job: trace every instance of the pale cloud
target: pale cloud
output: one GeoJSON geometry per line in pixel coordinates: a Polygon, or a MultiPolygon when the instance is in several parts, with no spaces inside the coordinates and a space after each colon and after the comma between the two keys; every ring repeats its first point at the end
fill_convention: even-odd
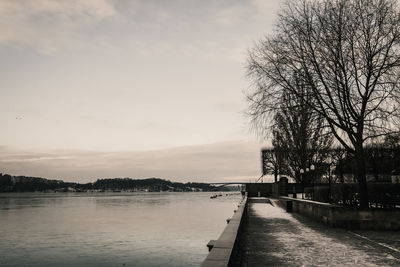
{"type": "Polygon", "coordinates": [[[72,42],[79,40],[78,32],[92,24],[115,15],[116,11],[111,3],[106,0],[66,0],[62,1],[56,0],[37,0],[33,1],[27,0],[4,0],[0,2],[0,44],[7,45],[20,45],[33,47],[39,51],[45,53],[51,53],[56,51],[61,47],[69,46],[72,42]]]}
{"type": "Polygon", "coordinates": [[[12,15],[17,15],[21,17],[30,18],[37,16],[45,15],[56,16],[60,18],[64,18],[68,16],[72,18],[91,16],[92,17],[103,18],[115,15],[115,10],[112,4],[106,0],[84,0],[86,1],[78,0],[2,0],[0,3],[0,10],[1,14],[12,15]]]}
{"type": "Polygon", "coordinates": [[[64,150],[44,152],[23,152],[2,148],[0,158],[0,170],[4,173],[19,175],[23,174],[28,175],[82,182],[93,181],[98,178],[113,177],[121,177],[142,178],[157,177],[169,179],[176,181],[211,182],[230,181],[240,181],[244,182],[258,177],[260,172],[260,145],[254,142],[236,141],[225,142],[203,145],[173,148],[169,149],[148,151],[116,152],[74,151],[64,150]]]}
{"type": "Polygon", "coordinates": [[[247,48],[269,31],[280,1],[234,0],[39,0],[0,0],[0,68],[2,110],[0,114],[1,136],[0,145],[18,148],[20,152],[0,149],[0,172],[90,181],[98,177],[132,176],[137,178],[153,176],[175,179],[221,179],[257,175],[259,171],[259,153],[257,145],[241,142],[224,146],[221,142],[227,140],[255,140],[248,133],[247,119],[242,116],[247,104],[241,91],[248,86],[244,66],[247,48]],[[146,152],[108,152],[113,150],[120,151],[153,150],[146,152]],[[53,149],[79,149],[61,151],[53,149]],[[185,146],[181,150],[172,147],[185,146]],[[213,145],[200,144],[218,143],[213,145]]]}
{"type": "MultiPolygon", "coordinates": [[[[271,18],[267,15],[276,10],[280,1],[231,1],[227,0],[219,1],[159,1],[91,0],[2,0],[0,4],[0,45],[20,45],[33,48],[42,53],[49,54],[65,49],[93,49],[93,46],[103,46],[103,48],[113,48],[130,47],[146,55],[154,53],[166,53],[177,49],[189,55],[195,50],[202,53],[210,58],[214,58],[226,53],[228,57],[236,60],[226,48],[227,42],[234,46],[234,50],[238,51],[246,46],[246,42],[255,29],[249,29],[254,21],[267,21],[271,18]],[[239,40],[235,31],[239,31],[243,34],[239,40]]],[[[266,28],[261,23],[255,28],[266,28]]]]}
{"type": "Polygon", "coordinates": [[[251,0],[251,4],[256,7],[256,9],[261,13],[259,14],[267,15],[271,16],[271,10],[277,10],[280,6],[281,8],[282,4],[290,0],[282,1],[274,1],[266,0],[268,1],[262,0],[251,0]]]}

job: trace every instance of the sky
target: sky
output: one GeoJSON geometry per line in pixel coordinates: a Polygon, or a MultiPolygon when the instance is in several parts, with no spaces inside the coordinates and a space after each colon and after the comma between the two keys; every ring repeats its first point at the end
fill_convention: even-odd
{"type": "Polygon", "coordinates": [[[178,181],[244,181],[260,177],[260,149],[269,141],[263,141],[250,131],[249,119],[244,115],[247,105],[244,92],[249,88],[250,82],[246,77],[246,53],[256,42],[272,32],[277,12],[282,1],[244,0],[197,1],[190,0],[0,0],[0,172],[16,175],[26,175],[62,179],[66,181],[88,182],[103,177],[127,177],[138,178],[157,177],[178,181]]]}

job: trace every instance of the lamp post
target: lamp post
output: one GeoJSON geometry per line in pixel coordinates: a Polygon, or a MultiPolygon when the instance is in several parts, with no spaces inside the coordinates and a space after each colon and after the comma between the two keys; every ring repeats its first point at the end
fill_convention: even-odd
{"type": "Polygon", "coordinates": [[[328,183],[329,187],[328,187],[329,189],[329,203],[333,202],[332,201],[331,183],[331,169],[332,159],[330,158],[329,157],[327,162],[328,164],[328,181],[329,185],[328,183]]]}
{"type": "Polygon", "coordinates": [[[308,166],[305,170],[305,179],[307,183],[307,187],[309,187],[310,183],[311,185],[310,180],[309,173],[309,169],[308,166]]]}
{"type": "Polygon", "coordinates": [[[300,169],[300,175],[301,181],[303,185],[302,195],[302,199],[304,199],[304,186],[305,184],[303,179],[304,169],[300,169]]]}
{"type": "Polygon", "coordinates": [[[314,186],[315,181],[314,180],[314,174],[315,166],[312,164],[311,163],[310,170],[311,171],[313,172],[309,174],[311,174],[312,184],[312,199],[313,201],[315,197],[314,186]]]}

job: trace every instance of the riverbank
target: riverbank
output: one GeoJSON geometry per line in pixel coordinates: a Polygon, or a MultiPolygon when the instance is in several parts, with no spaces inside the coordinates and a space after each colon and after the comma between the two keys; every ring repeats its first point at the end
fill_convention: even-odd
{"type": "Polygon", "coordinates": [[[203,192],[226,191],[238,191],[238,187],[226,186],[217,186],[206,183],[189,182],[185,183],[173,182],[168,180],[157,178],[138,179],[126,178],[112,178],[98,179],[92,183],[87,183],[65,182],[61,180],[52,180],[39,177],[15,176],[0,173],[0,193],[5,192],[45,192],[49,193],[60,192],[203,192]]]}

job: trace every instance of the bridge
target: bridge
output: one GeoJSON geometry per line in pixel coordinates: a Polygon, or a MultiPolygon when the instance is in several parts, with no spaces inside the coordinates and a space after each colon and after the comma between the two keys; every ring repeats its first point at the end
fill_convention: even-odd
{"type": "Polygon", "coordinates": [[[213,183],[209,183],[207,184],[213,185],[216,187],[212,190],[218,191],[219,188],[229,185],[237,185],[242,187],[243,189],[243,186],[247,183],[249,182],[215,182],[213,183]]]}
{"type": "Polygon", "coordinates": [[[233,184],[242,185],[250,182],[215,182],[213,183],[208,183],[206,184],[215,185],[235,185],[233,184]]]}
{"type": "Polygon", "coordinates": [[[215,185],[222,185],[220,186],[227,185],[243,185],[249,183],[263,183],[264,181],[263,179],[264,175],[264,174],[258,178],[256,179],[252,178],[253,182],[249,181],[250,178],[245,179],[248,181],[242,182],[238,181],[234,182],[216,182],[208,183],[206,184],[215,185]]]}

